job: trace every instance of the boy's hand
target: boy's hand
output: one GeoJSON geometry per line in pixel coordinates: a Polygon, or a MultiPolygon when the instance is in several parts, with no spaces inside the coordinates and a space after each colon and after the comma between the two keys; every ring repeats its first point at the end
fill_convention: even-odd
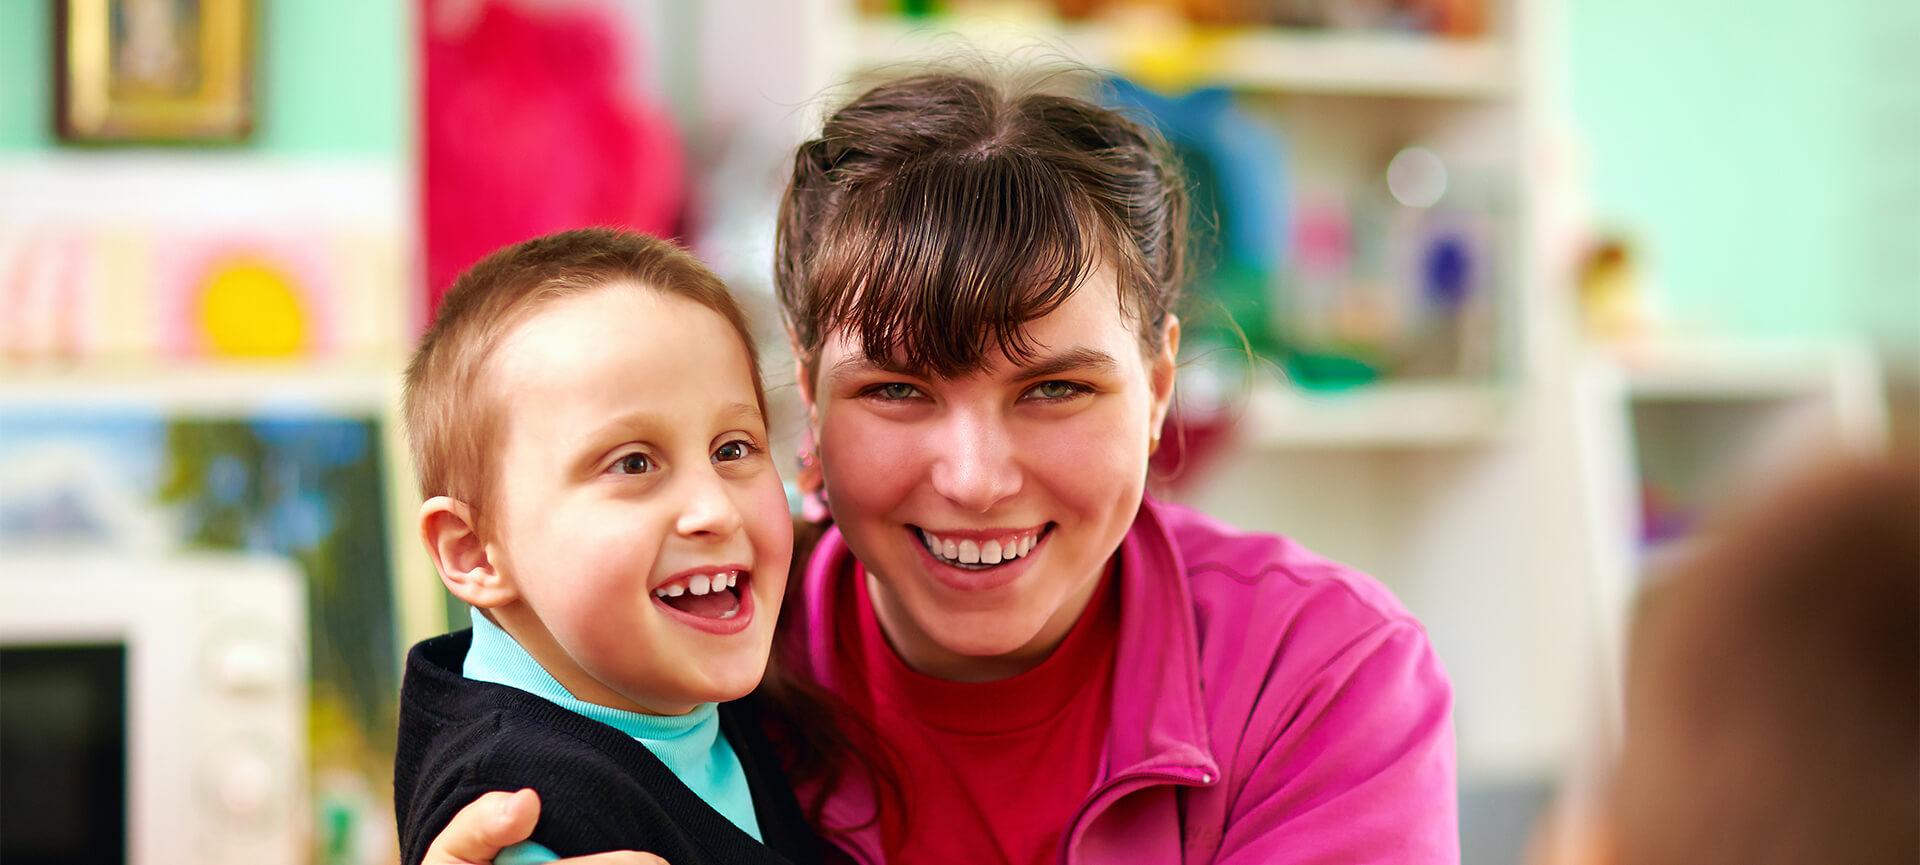
{"type": "MultiPolygon", "coordinates": [[[[529,838],[538,820],[540,806],[537,793],[529,788],[514,793],[496,792],[487,793],[465,806],[435,839],[424,856],[423,865],[490,865],[502,849],[529,838]]],[[[669,865],[665,861],[651,854],[628,851],[622,851],[558,860],[563,865],[669,865]]]]}

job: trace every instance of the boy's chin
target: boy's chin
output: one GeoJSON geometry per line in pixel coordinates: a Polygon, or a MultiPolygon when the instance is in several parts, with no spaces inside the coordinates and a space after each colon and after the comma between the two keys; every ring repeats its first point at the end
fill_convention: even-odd
{"type": "Polygon", "coordinates": [[[686,693],[690,696],[689,702],[726,702],[742,698],[757,688],[763,678],[765,663],[750,668],[708,670],[699,683],[690,683],[686,693]]]}

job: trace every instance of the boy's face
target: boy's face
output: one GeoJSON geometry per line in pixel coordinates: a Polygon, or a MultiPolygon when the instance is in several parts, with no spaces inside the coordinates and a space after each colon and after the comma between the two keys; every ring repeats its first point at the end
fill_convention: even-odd
{"type": "Polygon", "coordinates": [[[627,284],[545,303],[501,342],[487,378],[501,409],[497,508],[487,549],[496,569],[513,583],[520,600],[497,614],[554,676],[585,700],[601,686],[641,711],[678,715],[696,703],[736,699],[756,687],[763,673],[787,576],[792,539],[785,494],[771,458],[742,339],[718,313],[687,299],[627,284]]]}

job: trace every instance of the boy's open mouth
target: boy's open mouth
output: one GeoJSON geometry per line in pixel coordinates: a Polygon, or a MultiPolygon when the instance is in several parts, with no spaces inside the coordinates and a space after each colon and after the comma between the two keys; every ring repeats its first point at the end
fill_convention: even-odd
{"type": "Polygon", "coordinates": [[[747,592],[750,572],[744,569],[731,569],[705,573],[699,573],[678,577],[654,590],[654,595],[665,605],[677,611],[701,618],[720,620],[731,620],[741,612],[743,595],[747,592]]]}

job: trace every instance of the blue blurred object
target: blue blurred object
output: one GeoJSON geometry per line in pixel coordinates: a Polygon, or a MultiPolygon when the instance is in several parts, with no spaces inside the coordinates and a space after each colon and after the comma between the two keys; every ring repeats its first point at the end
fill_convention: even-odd
{"type": "MultiPolygon", "coordinates": [[[[1161,130],[1178,152],[1192,182],[1194,233],[1200,244],[1217,237],[1220,256],[1207,268],[1204,254],[1195,287],[1220,303],[1257,352],[1271,356],[1281,352],[1268,287],[1286,264],[1288,154],[1284,140],[1273,130],[1239,109],[1227,88],[1207,87],[1176,96],[1161,94],[1123,78],[1109,79],[1108,105],[1142,116],[1161,130]]],[[[1204,341],[1208,336],[1232,344],[1224,322],[1217,328],[1194,322],[1204,341]]]]}
{"type": "Polygon", "coordinates": [[[1422,261],[1422,287],[1426,301],[1438,309],[1450,312],[1458,309],[1470,295],[1473,279],[1473,250],[1466,239],[1453,232],[1441,232],[1430,239],[1423,252],[1422,261]]]}

